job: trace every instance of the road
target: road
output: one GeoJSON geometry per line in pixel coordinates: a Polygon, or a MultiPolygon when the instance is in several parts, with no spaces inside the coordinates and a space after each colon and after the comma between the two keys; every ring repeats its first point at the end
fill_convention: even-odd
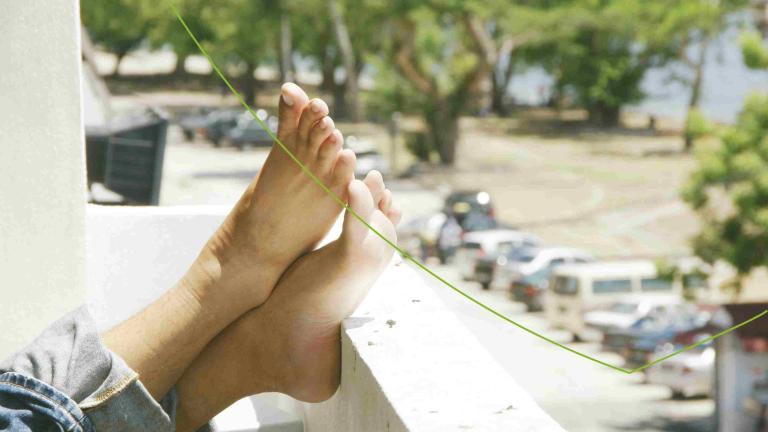
{"type": "MultiPolygon", "coordinates": [[[[475,335],[491,354],[532,396],[541,406],[567,430],[575,432],[628,431],[669,431],[688,432],[710,430],[714,404],[710,399],[671,400],[669,390],[663,387],[643,384],[641,374],[626,375],[572,354],[537,338],[492,315],[455,293],[449,288],[425,274],[424,279],[475,335]]],[[[461,281],[455,270],[449,266],[430,266],[440,275],[486,304],[516,321],[561,343],[612,364],[621,364],[621,358],[616,354],[600,353],[596,343],[570,343],[570,336],[566,332],[549,329],[541,313],[526,313],[522,304],[512,302],[499,290],[483,291],[477,283],[461,281]]]]}

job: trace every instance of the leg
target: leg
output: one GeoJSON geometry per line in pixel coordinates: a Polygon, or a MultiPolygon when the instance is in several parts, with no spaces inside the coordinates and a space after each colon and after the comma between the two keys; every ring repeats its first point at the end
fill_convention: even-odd
{"type": "MultiPolygon", "coordinates": [[[[238,399],[248,395],[268,391],[279,391],[305,401],[316,402],[329,398],[337,389],[340,378],[340,322],[353,312],[377,277],[389,263],[393,249],[347,213],[344,223],[343,233],[339,239],[300,259],[286,271],[272,295],[264,305],[245,314],[216,337],[186,371],[178,383],[179,401],[177,425],[179,431],[191,431],[208,421],[216,414],[238,399]]],[[[394,225],[399,219],[399,212],[390,208],[391,194],[384,187],[380,174],[372,173],[364,182],[353,181],[349,189],[349,205],[388,239],[395,239],[394,225]]]]}
{"type": "MultiPolygon", "coordinates": [[[[341,211],[341,207],[307,177],[282,149],[275,145],[257,179],[251,184],[222,225],[208,242],[188,272],[177,285],[146,309],[102,335],[105,345],[124,359],[140,376],[143,384],[156,399],[161,398],[179,378],[184,370],[210,340],[238,316],[259,305],[267,298],[283,271],[300,255],[311,250],[328,230],[341,211]]],[[[292,83],[283,86],[280,104],[279,138],[317,177],[343,198],[348,183],[353,178],[354,154],[347,150],[341,151],[342,137],[327,114],[327,106],[320,100],[308,101],[305,93],[292,83]]]]}

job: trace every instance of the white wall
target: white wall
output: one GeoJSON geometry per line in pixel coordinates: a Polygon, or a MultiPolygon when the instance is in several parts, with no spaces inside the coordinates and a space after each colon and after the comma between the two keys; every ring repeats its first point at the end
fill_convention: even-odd
{"type": "Polygon", "coordinates": [[[0,358],[14,351],[44,328],[46,324],[85,300],[84,234],[85,190],[84,148],[81,121],[80,80],[80,35],[78,2],[74,0],[35,0],[13,1],[1,2],[0,81],[0,276],[0,358]]]}
{"type": "Polygon", "coordinates": [[[414,267],[402,264],[390,266],[376,283],[360,307],[344,323],[342,338],[342,385],[334,397],[324,403],[304,405],[305,431],[310,432],[335,431],[496,431],[563,432],[562,428],[539,407],[532,399],[490,355],[470,332],[425,283],[414,267]]]}

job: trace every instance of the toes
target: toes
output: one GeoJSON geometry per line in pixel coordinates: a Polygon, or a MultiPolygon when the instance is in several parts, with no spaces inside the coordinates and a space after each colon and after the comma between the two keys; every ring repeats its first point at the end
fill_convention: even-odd
{"type": "Polygon", "coordinates": [[[379,171],[373,170],[368,173],[369,174],[365,177],[364,182],[370,190],[376,207],[379,207],[382,199],[384,195],[385,188],[382,175],[379,171]]]}
{"type": "Polygon", "coordinates": [[[301,143],[307,143],[312,126],[319,120],[328,115],[329,111],[326,103],[320,99],[312,99],[309,103],[304,106],[298,124],[298,136],[301,143]]]}
{"type": "Polygon", "coordinates": [[[397,225],[400,221],[402,216],[402,212],[401,211],[398,207],[394,206],[391,206],[385,213],[387,217],[392,223],[393,225],[397,225]]]}
{"type": "Polygon", "coordinates": [[[349,184],[354,178],[354,170],[356,163],[356,157],[354,152],[350,149],[344,149],[338,153],[332,175],[332,184],[335,186],[349,184]]]}
{"type": "Polygon", "coordinates": [[[386,214],[389,210],[392,203],[392,194],[390,190],[389,189],[385,189],[383,193],[383,195],[380,202],[379,203],[378,207],[382,212],[386,214]]]}
{"type": "MultiPolygon", "coordinates": [[[[348,190],[349,200],[349,208],[355,212],[360,217],[368,221],[374,210],[374,202],[370,191],[366,184],[358,180],[353,180],[349,185],[348,190]]],[[[346,211],[343,227],[343,235],[348,239],[354,242],[361,241],[365,236],[368,229],[365,225],[355,218],[351,212],[346,211]]]]}
{"type": "Polygon", "coordinates": [[[335,129],[333,120],[329,117],[324,117],[314,124],[311,128],[309,135],[309,144],[310,150],[314,152],[318,150],[323,142],[331,136],[335,129]]]}
{"type": "Polygon", "coordinates": [[[332,168],[332,162],[336,161],[343,144],[343,137],[340,131],[336,129],[334,129],[323,143],[319,144],[318,157],[319,170],[324,173],[329,172],[332,168]]]}
{"type": "Polygon", "coordinates": [[[279,103],[279,114],[278,135],[282,138],[296,131],[303,107],[307,105],[308,97],[304,91],[298,85],[291,83],[285,83],[281,88],[281,95],[279,103]]]}

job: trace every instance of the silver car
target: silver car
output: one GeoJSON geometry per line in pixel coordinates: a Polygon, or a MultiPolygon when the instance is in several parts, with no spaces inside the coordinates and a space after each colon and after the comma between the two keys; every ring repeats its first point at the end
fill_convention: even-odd
{"type": "MultiPolygon", "coordinates": [[[[671,389],[673,397],[688,397],[711,394],[713,386],[713,371],[715,356],[715,350],[711,346],[703,349],[697,349],[682,353],[668,359],[648,369],[646,375],[649,383],[666,386],[671,389]]],[[[668,350],[660,352],[659,356],[666,354],[668,350]]]]}
{"type": "Polygon", "coordinates": [[[477,261],[480,258],[499,253],[502,249],[506,250],[523,247],[533,247],[537,245],[539,241],[535,236],[515,230],[505,229],[496,229],[492,230],[477,231],[465,233],[462,239],[462,243],[457,250],[454,257],[454,262],[458,271],[460,276],[465,280],[474,280],[477,261]]]}

